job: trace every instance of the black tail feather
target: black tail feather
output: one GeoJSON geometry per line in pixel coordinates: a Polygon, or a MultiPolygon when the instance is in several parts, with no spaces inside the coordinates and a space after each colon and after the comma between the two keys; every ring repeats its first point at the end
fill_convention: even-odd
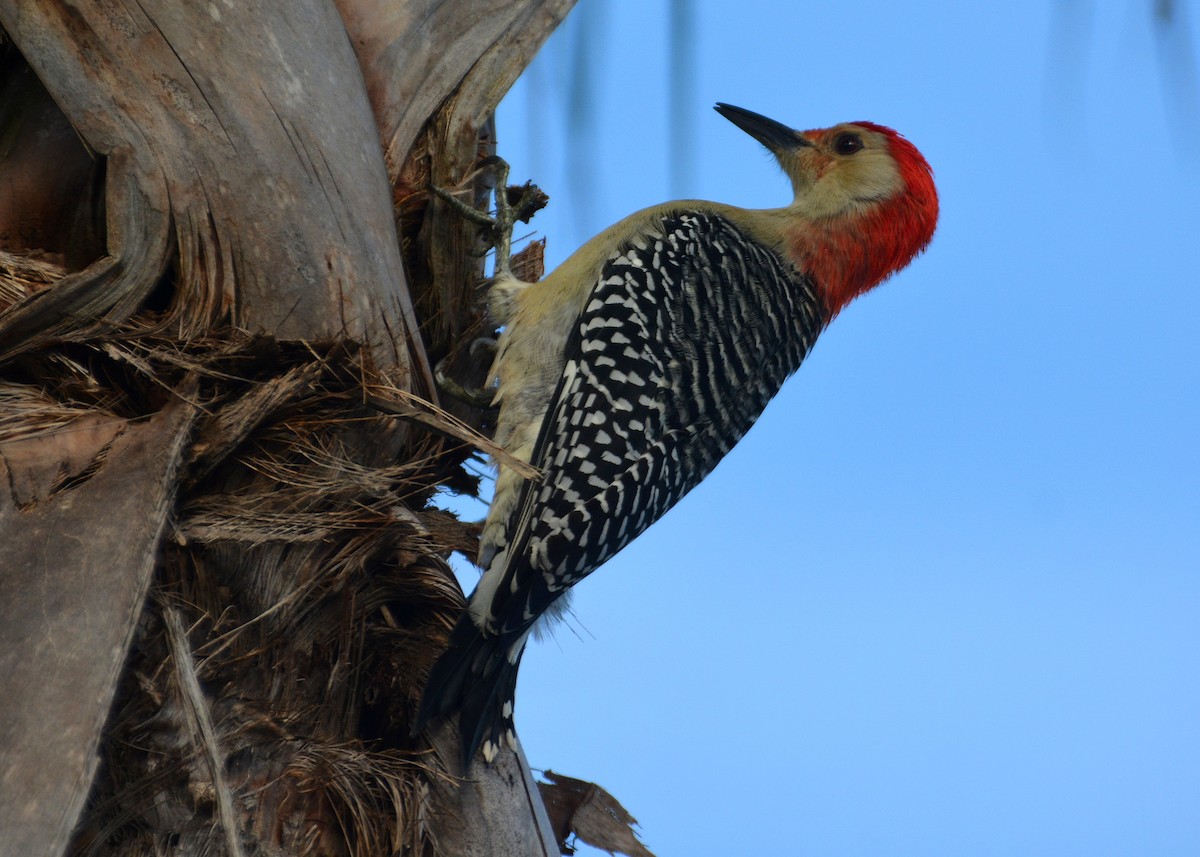
{"type": "Polygon", "coordinates": [[[509,651],[518,638],[505,636],[488,637],[482,634],[465,612],[453,630],[448,648],[434,665],[427,682],[412,730],[417,735],[430,721],[458,713],[465,773],[479,749],[483,745],[485,759],[490,762],[501,745],[515,741],[513,709],[519,654],[515,663],[509,661],[509,651]]]}

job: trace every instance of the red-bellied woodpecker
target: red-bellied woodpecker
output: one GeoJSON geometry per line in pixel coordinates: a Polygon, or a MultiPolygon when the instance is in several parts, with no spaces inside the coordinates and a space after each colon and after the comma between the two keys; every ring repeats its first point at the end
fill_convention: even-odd
{"type": "Polygon", "coordinates": [[[772,151],[792,183],[795,198],[783,208],[751,210],[705,201],[670,202],[637,212],[596,236],[541,282],[531,285],[500,274],[489,295],[493,314],[504,328],[493,370],[499,382],[497,444],[541,470],[541,479],[527,481],[501,465],[478,559],[485,572],[429,681],[416,722],[458,711],[467,766],[480,746],[490,762],[503,739],[513,743],[512,716],[517,667],[534,622],[559,605],[570,587],[626,546],[704,478],[743,435],[802,361],[818,335],[846,304],[909,263],[931,240],[938,218],[938,201],[929,165],[913,145],[891,129],[862,121],[801,133],[748,110],[718,103],[716,110],[772,151]]]}

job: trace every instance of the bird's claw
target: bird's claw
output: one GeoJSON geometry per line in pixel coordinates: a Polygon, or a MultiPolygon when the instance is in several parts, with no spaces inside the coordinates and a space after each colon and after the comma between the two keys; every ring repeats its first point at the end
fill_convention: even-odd
{"type": "Polygon", "coordinates": [[[546,195],[530,182],[514,188],[508,187],[509,165],[499,156],[489,156],[479,163],[481,167],[492,167],[494,175],[493,195],[495,208],[495,216],[479,210],[457,198],[454,194],[443,188],[435,186],[431,189],[458,213],[471,222],[487,228],[495,253],[493,278],[511,277],[512,233],[517,221],[528,222],[534,213],[546,204],[546,195]],[[514,202],[510,200],[512,190],[517,190],[519,194],[514,202]]]}
{"type": "Polygon", "coordinates": [[[486,349],[494,355],[498,345],[498,339],[493,336],[482,336],[474,339],[468,347],[468,353],[473,358],[477,352],[482,349],[486,349]]]}
{"type": "MultiPolygon", "coordinates": [[[[448,376],[445,372],[446,358],[437,363],[434,369],[434,376],[438,389],[443,393],[474,408],[485,410],[492,408],[496,391],[495,387],[476,388],[467,386],[448,376]]],[[[494,352],[497,341],[492,337],[479,337],[469,345],[469,353],[472,358],[479,349],[486,348],[494,352]]]]}

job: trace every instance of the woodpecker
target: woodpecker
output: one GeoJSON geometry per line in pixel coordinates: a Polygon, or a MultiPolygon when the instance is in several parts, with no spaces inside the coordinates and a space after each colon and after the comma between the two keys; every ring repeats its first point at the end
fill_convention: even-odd
{"type": "Polygon", "coordinates": [[[451,635],[450,646],[431,672],[417,718],[417,730],[433,717],[458,713],[466,769],[480,747],[490,763],[503,741],[514,746],[513,703],[518,664],[535,623],[562,606],[569,588],[621,550],[705,478],[745,433],[804,358],[820,333],[847,304],[905,266],[930,243],[938,220],[938,200],[930,166],[915,146],[897,132],[869,121],[801,132],[745,109],[718,102],[714,109],[771,151],[792,183],[793,201],[781,208],[752,210],[706,201],[673,201],[637,212],[597,235],[542,281],[529,285],[500,270],[489,293],[490,310],[503,329],[493,368],[499,412],[495,441],[508,453],[539,468],[541,478],[528,480],[500,465],[477,561],[484,573],[451,635]]]}

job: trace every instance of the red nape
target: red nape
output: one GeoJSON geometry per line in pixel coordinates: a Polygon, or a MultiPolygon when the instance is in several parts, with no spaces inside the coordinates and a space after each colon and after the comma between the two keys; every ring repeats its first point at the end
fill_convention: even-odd
{"type": "Polygon", "coordinates": [[[932,170],[917,148],[894,130],[869,122],[856,122],[861,126],[885,135],[889,142],[889,150],[905,183],[904,191],[873,206],[865,212],[806,225],[806,229],[793,237],[793,247],[803,269],[811,274],[822,295],[830,320],[847,304],[905,266],[930,243],[937,225],[939,206],[932,170]]]}

